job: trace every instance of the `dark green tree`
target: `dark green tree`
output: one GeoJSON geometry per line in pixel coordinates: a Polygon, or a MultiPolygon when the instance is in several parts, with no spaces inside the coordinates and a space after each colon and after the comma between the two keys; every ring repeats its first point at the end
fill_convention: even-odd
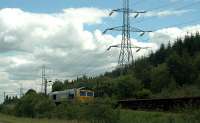
{"type": "Polygon", "coordinates": [[[197,75],[195,74],[197,74],[194,67],[193,66],[191,59],[191,58],[187,52],[183,52],[182,55],[182,57],[178,55],[178,54],[174,52],[174,53],[170,55],[167,61],[167,65],[169,69],[170,73],[174,78],[179,85],[181,86],[185,84],[192,84],[194,81],[197,75]]]}
{"type": "Polygon", "coordinates": [[[33,117],[31,118],[40,117],[48,117],[52,114],[50,114],[54,108],[55,104],[54,106],[53,102],[48,98],[49,97],[43,94],[38,94],[33,90],[29,90],[19,101],[16,106],[16,114],[17,116],[26,117],[33,117]]]}
{"type": "Polygon", "coordinates": [[[162,91],[163,88],[167,88],[170,82],[174,80],[173,79],[172,76],[171,76],[167,66],[166,64],[162,64],[160,65],[159,65],[153,69],[151,71],[151,80],[152,78],[151,88],[154,93],[158,93],[162,91]]]}
{"type": "Polygon", "coordinates": [[[58,80],[57,80],[53,83],[52,88],[52,92],[59,91],[63,91],[65,88],[64,83],[58,80]]]}
{"type": "Polygon", "coordinates": [[[126,76],[119,77],[116,81],[117,81],[115,89],[115,92],[118,98],[121,99],[131,98],[135,97],[135,96],[139,90],[140,91],[143,87],[143,86],[141,82],[141,81],[130,75],[126,75],[126,76]]]}

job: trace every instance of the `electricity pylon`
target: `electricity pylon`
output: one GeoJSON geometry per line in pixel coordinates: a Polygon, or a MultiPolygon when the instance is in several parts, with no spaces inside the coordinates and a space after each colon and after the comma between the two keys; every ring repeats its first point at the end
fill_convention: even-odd
{"type": "Polygon", "coordinates": [[[152,32],[150,31],[145,31],[135,27],[131,27],[130,22],[130,15],[131,13],[135,14],[134,18],[136,18],[140,15],[138,14],[146,13],[146,11],[135,11],[129,8],[129,0],[123,0],[123,8],[119,9],[115,9],[110,12],[109,16],[110,16],[115,12],[119,12],[123,13],[123,24],[122,26],[118,26],[111,28],[106,29],[103,33],[104,35],[107,31],[112,30],[117,31],[121,31],[122,33],[122,37],[121,44],[119,45],[114,45],[109,47],[108,49],[109,51],[112,47],[116,47],[121,48],[118,61],[118,64],[120,68],[124,68],[127,64],[131,64],[133,61],[133,57],[132,48],[136,48],[138,53],[139,50],[148,48],[149,47],[144,47],[132,46],[130,38],[130,32],[136,32],[141,33],[140,36],[142,36],[147,32],[152,32]]]}

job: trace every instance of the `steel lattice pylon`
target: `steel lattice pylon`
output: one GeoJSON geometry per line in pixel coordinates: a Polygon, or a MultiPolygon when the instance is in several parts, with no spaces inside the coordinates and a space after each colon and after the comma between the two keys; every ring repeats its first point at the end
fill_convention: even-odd
{"type": "Polygon", "coordinates": [[[105,34],[106,32],[110,30],[121,31],[122,33],[122,37],[121,44],[114,45],[109,47],[108,50],[109,50],[113,47],[121,48],[118,61],[118,65],[122,68],[124,68],[127,64],[131,64],[133,61],[133,57],[132,48],[134,48],[138,49],[137,51],[141,50],[139,49],[145,49],[149,47],[140,47],[132,45],[131,42],[130,32],[138,32],[142,33],[139,35],[142,36],[146,33],[144,32],[152,32],[150,31],[145,31],[138,28],[132,27],[131,28],[130,21],[130,13],[134,13],[137,14],[133,17],[137,18],[140,13],[146,13],[146,11],[134,11],[129,8],[129,0],[124,0],[123,3],[123,8],[119,9],[115,9],[111,11],[110,16],[115,12],[119,12],[123,13],[123,24],[124,25],[111,28],[106,29],[103,33],[105,34]]]}
{"type": "Polygon", "coordinates": [[[122,34],[121,48],[119,57],[118,61],[118,65],[119,63],[120,67],[122,67],[126,64],[131,64],[129,63],[133,61],[133,56],[131,47],[130,34],[130,23],[129,19],[130,21],[129,14],[130,16],[129,7],[129,0],[124,0],[123,7],[124,8],[123,15],[123,19],[122,34]]]}

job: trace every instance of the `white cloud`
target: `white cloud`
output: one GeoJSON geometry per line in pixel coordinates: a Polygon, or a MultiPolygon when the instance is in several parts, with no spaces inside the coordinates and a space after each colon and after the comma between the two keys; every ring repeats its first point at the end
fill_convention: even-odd
{"type": "MultiPolygon", "coordinates": [[[[14,90],[15,92],[19,83],[23,81],[25,88],[36,88],[38,87],[36,83],[40,79],[41,73],[41,66],[44,64],[51,67],[59,74],[52,77],[57,78],[62,77],[67,79],[70,73],[74,74],[85,66],[91,59],[91,63],[95,61],[97,57],[103,58],[104,56],[95,52],[96,51],[101,51],[101,49],[98,50],[96,41],[98,40],[93,32],[84,29],[84,24],[100,24],[103,18],[108,16],[107,10],[102,10],[94,8],[81,8],[73,9],[75,8],[66,9],[59,13],[45,14],[41,14],[22,11],[21,9],[12,8],[0,9],[0,59],[1,57],[0,66],[1,70],[6,72],[4,73],[6,74],[5,78],[0,78],[0,87],[11,86],[9,90],[6,88],[2,88],[1,91],[7,91],[14,90]]],[[[99,62],[93,67],[102,67],[99,62]]],[[[103,42],[99,44],[104,45],[103,42]]]]}
{"type": "Polygon", "coordinates": [[[154,42],[158,44],[159,45],[163,43],[163,44],[167,44],[170,41],[173,45],[174,41],[176,41],[177,38],[184,38],[185,35],[191,34],[195,34],[196,32],[200,32],[200,25],[198,24],[199,25],[188,26],[181,28],[176,27],[172,27],[161,29],[158,30],[149,34],[150,40],[150,42],[154,42]]]}

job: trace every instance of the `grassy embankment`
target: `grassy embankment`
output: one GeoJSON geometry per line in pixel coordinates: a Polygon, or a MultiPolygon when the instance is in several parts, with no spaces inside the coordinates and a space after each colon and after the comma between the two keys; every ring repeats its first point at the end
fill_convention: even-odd
{"type": "Polygon", "coordinates": [[[139,111],[135,111],[125,110],[127,111],[122,111],[121,119],[121,123],[199,123],[199,119],[192,113],[177,113],[161,112],[153,112],[139,111]]]}
{"type": "Polygon", "coordinates": [[[85,122],[70,121],[63,120],[53,119],[38,119],[24,118],[20,118],[12,116],[4,115],[5,114],[0,114],[0,123],[87,123],[85,122]]]}
{"type": "MultiPolygon", "coordinates": [[[[120,123],[198,123],[197,119],[191,114],[189,113],[185,114],[175,113],[154,112],[137,111],[123,110],[122,109],[121,114],[120,123]]],[[[86,122],[68,121],[64,120],[52,119],[37,119],[23,118],[19,118],[11,116],[0,114],[0,123],[86,123],[86,122]]]]}

